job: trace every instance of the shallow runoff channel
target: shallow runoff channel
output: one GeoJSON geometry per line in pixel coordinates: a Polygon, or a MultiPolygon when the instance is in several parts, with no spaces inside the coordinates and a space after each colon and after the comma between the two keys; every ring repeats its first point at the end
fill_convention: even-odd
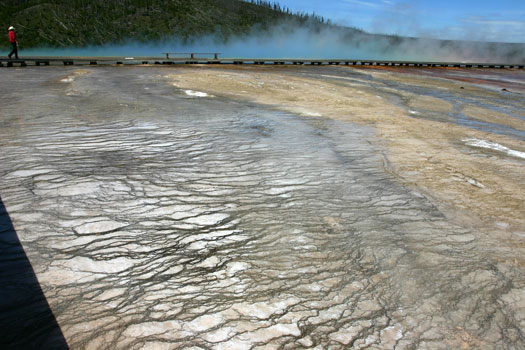
{"type": "MultiPolygon", "coordinates": [[[[72,349],[439,349],[464,348],[519,349],[525,347],[523,310],[525,301],[523,275],[498,261],[497,254],[513,254],[484,243],[484,234],[449,222],[425,196],[402,186],[384,170],[381,149],[374,145],[374,132],[370,128],[329,120],[300,117],[245,103],[178,89],[166,77],[177,68],[89,68],[82,70],[54,68],[5,70],[0,86],[0,194],[6,211],[3,222],[9,217],[23,250],[11,240],[0,239],[0,280],[25,310],[1,303],[2,348],[66,348],[56,330],[36,326],[43,310],[29,307],[34,300],[24,289],[24,282],[5,272],[12,262],[26,254],[67,345],[72,349]],[[22,317],[25,327],[13,327],[22,317]]],[[[10,229],[4,224],[0,232],[4,238],[10,229]]]]}

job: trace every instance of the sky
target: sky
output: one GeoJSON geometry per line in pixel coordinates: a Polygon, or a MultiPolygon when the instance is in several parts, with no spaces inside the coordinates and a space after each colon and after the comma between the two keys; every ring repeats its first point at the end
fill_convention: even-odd
{"type": "Polygon", "coordinates": [[[413,36],[446,39],[485,41],[512,42],[525,43],[525,0],[416,0],[412,1],[398,0],[278,0],[279,5],[288,7],[295,12],[314,12],[337,24],[355,27],[372,33],[395,34],[405,36],[413,36]]]}

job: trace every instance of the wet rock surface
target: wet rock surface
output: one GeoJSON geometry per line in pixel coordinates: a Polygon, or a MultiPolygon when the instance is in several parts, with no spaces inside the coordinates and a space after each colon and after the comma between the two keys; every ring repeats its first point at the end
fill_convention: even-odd
{"type": "MultiPolygon", "coordinates": [[[[522,349],[525,345],[525,296],[523,266],[511,262],[523,253],[523,245],[512,248],[495,245],[486,233],[449,221],[424,195],[400,185],[384,168],[382,150],[374,144],[373,128],[318,118],[306,118],[224,98],[191,96],[171,84],[165,75],[167,69],[147,68],[100,68],[77,71],[60,68],[9,70],[0,86],[2,104],[0,138],[0,196],[70,349],[441,349],[460,348],[522,349]]],[[[0,246],[5,253],[13,248],[2,240],[0,246]]],[[[23,315],[31,322],[40,315],[23,315]]],[[[6,267],[5,254],[0,261],[6,267]]]]}

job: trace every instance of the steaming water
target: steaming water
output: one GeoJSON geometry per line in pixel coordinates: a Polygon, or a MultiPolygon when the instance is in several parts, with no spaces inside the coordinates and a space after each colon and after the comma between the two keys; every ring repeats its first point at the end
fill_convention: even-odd
{"type": "Polygon", "coordinates": [[[341,59],[439,61],[458,62],[462,61],[525,64],[525,44],[487,43],[480,42],[444,41],[429,39],[411,39],[346,32],[337,28],[327,28],[320,30],[285,23],[263,32],[254,30],[250,35],[232,38],[226,43],[212,36],[197,39],[190,43],[183,43],[175,38],[165,38],[162,42],[140,43],[133,42],[122,44],[76,48],[52,49],[41,48],[20,51],[25,55],[34,56],[145,56],[164,57],[164,52],[220,52],[222,57],[249,58],[292,58],[315,59],[341,59]]]}
{"type": "Polygon", "coordinates": [[[406,55],[396,51],[388,52],[382,52],[371,43],[360,45],[353,43],[342,44],[337,36],[331,36],[327,34],[321,38],[316,34],[300,33],[281,33],[281,35],[255,36],[249,38],[232,40],[228,43],[221,43],[212,38],[204,38],[190,44],[184,44],[176,40],[169,41],[165,43],[154,43],[148,44],[136,43],[78,48],[49,49],[44,48],[30,49],[23,51],[27,56],[100,56],[104,57],[119,56],[164,56],[163,52],[217,52],[221,53],[220,57],[251,58],[285,58],[296,57],[308,59],[333,58],[345,58],[349,57],[359,59],[407,59],[406,55]]]}
{"type": "Polygon", "coordinates": [[[162,68],[90,69],[87,75],[68,75],[66,68],[8,70],[0,87],[2,98],[0,193],[71,349],[179,349],[192,347],[203,349],[346,349],[350,348],[401,349],[451,349],[469,343],[475,348],[518,349],[523,347],[523,276],[500,263],[503,256],[511,260],[514,253],[487,242],[487,235],[451,224],[423,195],[399,186],[383,168],[381,150],[367,142],[375,137],[370,128],[314,118],[302,118],[239,102],[210,97],[194,98],[169,83],[162,68]]]}

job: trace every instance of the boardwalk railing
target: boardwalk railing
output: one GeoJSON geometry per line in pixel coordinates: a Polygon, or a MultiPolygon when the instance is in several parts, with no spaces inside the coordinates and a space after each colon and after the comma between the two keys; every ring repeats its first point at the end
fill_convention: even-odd
{"type": "MultiPolygon", "coordinates": [[[[163,54],[165,54],[167,59],[170,59],[170,55],[189,55],[191,59],[195,59],[196,54],[197,55],[202,56],[206,56],[213,55],[214,59],[218,59],[218,55],[221,53],[215,52],[191,52],[187,53],[179,52],[167,52],[163,54]]],[[[179,58],[181,57],[176,57],[179,58]]]]}

